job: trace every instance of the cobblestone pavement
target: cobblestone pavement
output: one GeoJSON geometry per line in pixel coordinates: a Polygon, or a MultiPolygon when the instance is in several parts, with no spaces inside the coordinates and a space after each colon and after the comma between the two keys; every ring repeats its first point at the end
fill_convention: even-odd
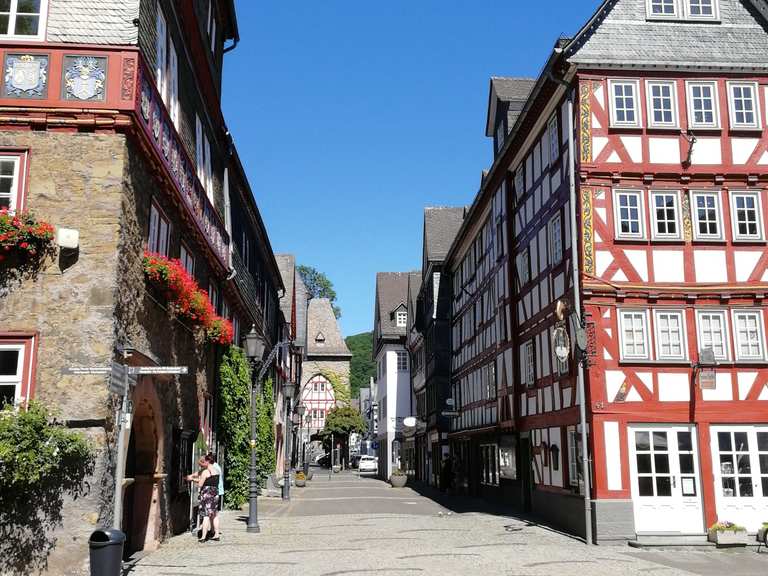
{"type": "Polygon", "coordinates": [[[651,553],[618,546],[588,548],[580,541],[517,518],[476,512],[453,513],[410,489],[393,489],[383,482],[346,475],[328,481],[326,477],[317,477],[304,488],[294,488],[290,504],[274,499],[260,499],[260,535],[245,532],[245,512],[225,512],[222,517],[222,541],[199,544],[191,534],[179,535],[163,545],[160,550],[143,558],[127,570],[133,576],[235,576],[249,574],[328,576],[380,574],[389,576],[436,575],[441,576],[495,574],[522,576],[547,575],[561,572],[613,576],[644,574],[668,576],[696,574],[727,574],[731,576],[768,573],[768,554],[758,556],[754,551],[742,552],[743,556],[719,556],[720,552],[651,553]],[[747,565],[762,572],[740,572],[739,567],[747,565]]]}

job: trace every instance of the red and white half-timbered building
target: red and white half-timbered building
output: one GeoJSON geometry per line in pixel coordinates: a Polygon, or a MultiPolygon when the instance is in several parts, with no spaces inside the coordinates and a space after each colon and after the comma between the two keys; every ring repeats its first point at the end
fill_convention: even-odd
{"type": "Polygon", "coordinates": [[[654,534],[702,535],[715,520],[736,522],[754,533],[768,518],[768,362],[765,303],[768,292],[768,139],[765,132],[768,121],[768,7],[757,0],[607,0],[573,38],[559,40],[513,126],[494,127],[498,154],[483,186],[507,186],[510,196],[515,325],[512,331],[518,379],[512,396],[521,468],[530,464],[532,481],[519,479],[523,505],[577,532],[583,532],[584,508],[580,470],[579,414],[574,324],[566,323],[574,353],[565,364],[553,355],[552,338],[557,300],[574,301],[571,265],[572,244],[578,258],[577,287],[586,334],[584,367],[593,531],[598,541],[654,534]],[[570,201],[575,198],[576,228],[571,234],[570,201]]]}

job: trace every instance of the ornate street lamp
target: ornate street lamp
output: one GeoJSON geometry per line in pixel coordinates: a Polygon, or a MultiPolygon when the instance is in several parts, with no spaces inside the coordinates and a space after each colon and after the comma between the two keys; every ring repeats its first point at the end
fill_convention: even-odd
{"type": "Polygon", "coordinates": [[[257,472],[257,399],[261,392],[261,384],[259,376],[259,369],[263,359],[265,344],[260,335],[256,331],[254,324],[249,333],[244,337],[243,342],[246,356],[251,364],[251,436],[250,443],[251,453],[249,479],[249,510],[247,526],[247,533],[260,533],[257,514],[258,481],[257,472]]]}
{"type": "Polygon", "coordinates": [[[290,500],[290,478],[291,456],[290,450],[291,444],[291,431],[292,427],[291,420],[291,409],[294,392],[294,384],[290,381],[286,381],[283,386],[283,393],[285,408],[285,413],[284,426],[285,430],[284,439],[284,480],[282,492],[282,500],[290,500]]]}

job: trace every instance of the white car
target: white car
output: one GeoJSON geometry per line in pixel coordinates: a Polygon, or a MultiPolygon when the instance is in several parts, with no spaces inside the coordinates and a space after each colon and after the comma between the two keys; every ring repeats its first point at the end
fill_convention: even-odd
{"type": "Polygon", "coordinates": [[[378,461],[377,457],[366,455],[360,456],[359,466],[359,470],[360,474],[368,472],[377,473],[378,471],[378,461]]]}

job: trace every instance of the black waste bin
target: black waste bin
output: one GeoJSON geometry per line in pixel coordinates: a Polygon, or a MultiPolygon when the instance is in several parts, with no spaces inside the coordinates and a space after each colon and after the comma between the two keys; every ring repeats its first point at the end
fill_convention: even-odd
{"type": "Polygon", "coordinates": [[[90,572],[91,576],[121,576],[123,549],[126,537],[123,532],[115,528],[97,530],[92,533],[89,539],[90,557],[90,572]]]}

